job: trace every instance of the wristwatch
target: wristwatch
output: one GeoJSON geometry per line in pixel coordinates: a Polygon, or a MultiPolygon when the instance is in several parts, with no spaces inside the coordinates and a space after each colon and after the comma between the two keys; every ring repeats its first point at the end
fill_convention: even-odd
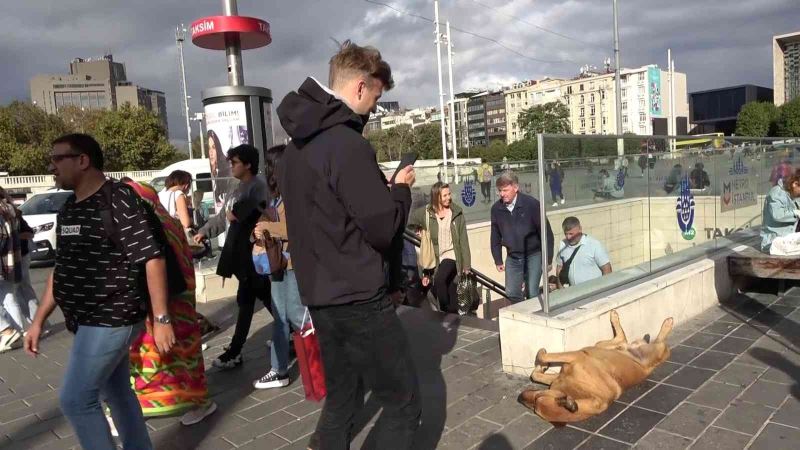
{"type": "Polygon", "coordinates": [[[162,315],[156,316],[155,319],[158,323],[163,324],[171,324],[172,321],[170,316],[168,314],[164,314],[162,315]]]}

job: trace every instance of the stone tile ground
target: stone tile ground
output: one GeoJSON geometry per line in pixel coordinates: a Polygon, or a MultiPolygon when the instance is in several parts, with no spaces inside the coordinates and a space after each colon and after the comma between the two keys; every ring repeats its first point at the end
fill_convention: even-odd
{"type": "MultiPolygon", "coordinates": [[[[670,339],[673,349],[671,360],[658,368],[647,381],[627,392],[602,415],[580,423],[558,427],[542,421],[515,401],[519,392],[530,385],[529,380],[501,373],[497,325],[442,316],[426,311],[403,309],[400,314],[408,334],[419,374],[425,415],[414,449],[604,449],[630,448],[655,449],[800,449],[800,289],[782,296],[766,293],[739,294],[732,302],[711,310],[675,329],[670,339]]],[[[148,426],[157,449],[304,449],[319,415],[320,404],[306,401],[295,372],[293,385],[283,390],[255,391],[250,383],[268,370],[265,344],[271,329],[267,313],[258,311],[246,349],[244,366],[228,372],[208,369],[211,394],[221,409],[201,424],[183,428],[176,418],[149,419],[148,426]]],[[[43,355],[34,361],[17,349],[0,356],[0,449],[68,449],[78,444],[58,408],[57,392],[71,342],[70,335],[62,330],[43,342],[43,355]]],[[[206,357],[207,364],[220,353],[232,334],[234,303],[220,302],[200,309],[225,327],[222,333],[210,339],[206,357]]],[[[380,408],[368,399],[356,422],[357,435],[351,448],[372,448],[369,434],[380,408]]]]}

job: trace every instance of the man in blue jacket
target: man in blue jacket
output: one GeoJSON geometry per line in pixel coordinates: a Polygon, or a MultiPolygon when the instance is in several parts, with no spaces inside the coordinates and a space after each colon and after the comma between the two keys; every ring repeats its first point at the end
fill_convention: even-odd
{"type": "MultiPolygon", "coordinates": [[[[513,172],[506,172],[496,179],[496,185],[500,198],[491,208],[491,251],[498,271],[505,273],[506,296],[514,303],[538,296],[542,272],[542,244],[540,210],[541,206],[538,200],[519,191],[518,178],[513,172]],[[506,247],[507,253],[505,264],[502,259],[502,247],[506,247]]],[[[547,260],[549,265],[552,259],[554,238],[550,223],[546,220],[546,230],[547,260]]]]}

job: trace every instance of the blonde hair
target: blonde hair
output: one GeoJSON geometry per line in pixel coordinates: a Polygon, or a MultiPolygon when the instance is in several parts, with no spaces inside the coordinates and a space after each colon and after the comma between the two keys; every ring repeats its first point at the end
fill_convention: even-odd
{"type": "Polygon", "coordinates": [[[383,60],[381,54],[375,47],[369,46],[361,47],[348,40],[341,44],[339,51],[329,61],[329,84],[331,88],[335,88],[347,81],[359,76],[373,78],[381,81],[384,86],[384,90],[388,91],[394,87],[394,83],[389,64],[383,60]]]}

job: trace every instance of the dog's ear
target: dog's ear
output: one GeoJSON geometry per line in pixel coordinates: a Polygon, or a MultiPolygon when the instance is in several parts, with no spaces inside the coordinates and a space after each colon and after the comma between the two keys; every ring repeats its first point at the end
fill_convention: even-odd
{"type": "Polygon", "coordinates": [[[649,344],[651,341],[651,337],[649,333],[643,336],[643,340],[647,343],[649,344]]]}

